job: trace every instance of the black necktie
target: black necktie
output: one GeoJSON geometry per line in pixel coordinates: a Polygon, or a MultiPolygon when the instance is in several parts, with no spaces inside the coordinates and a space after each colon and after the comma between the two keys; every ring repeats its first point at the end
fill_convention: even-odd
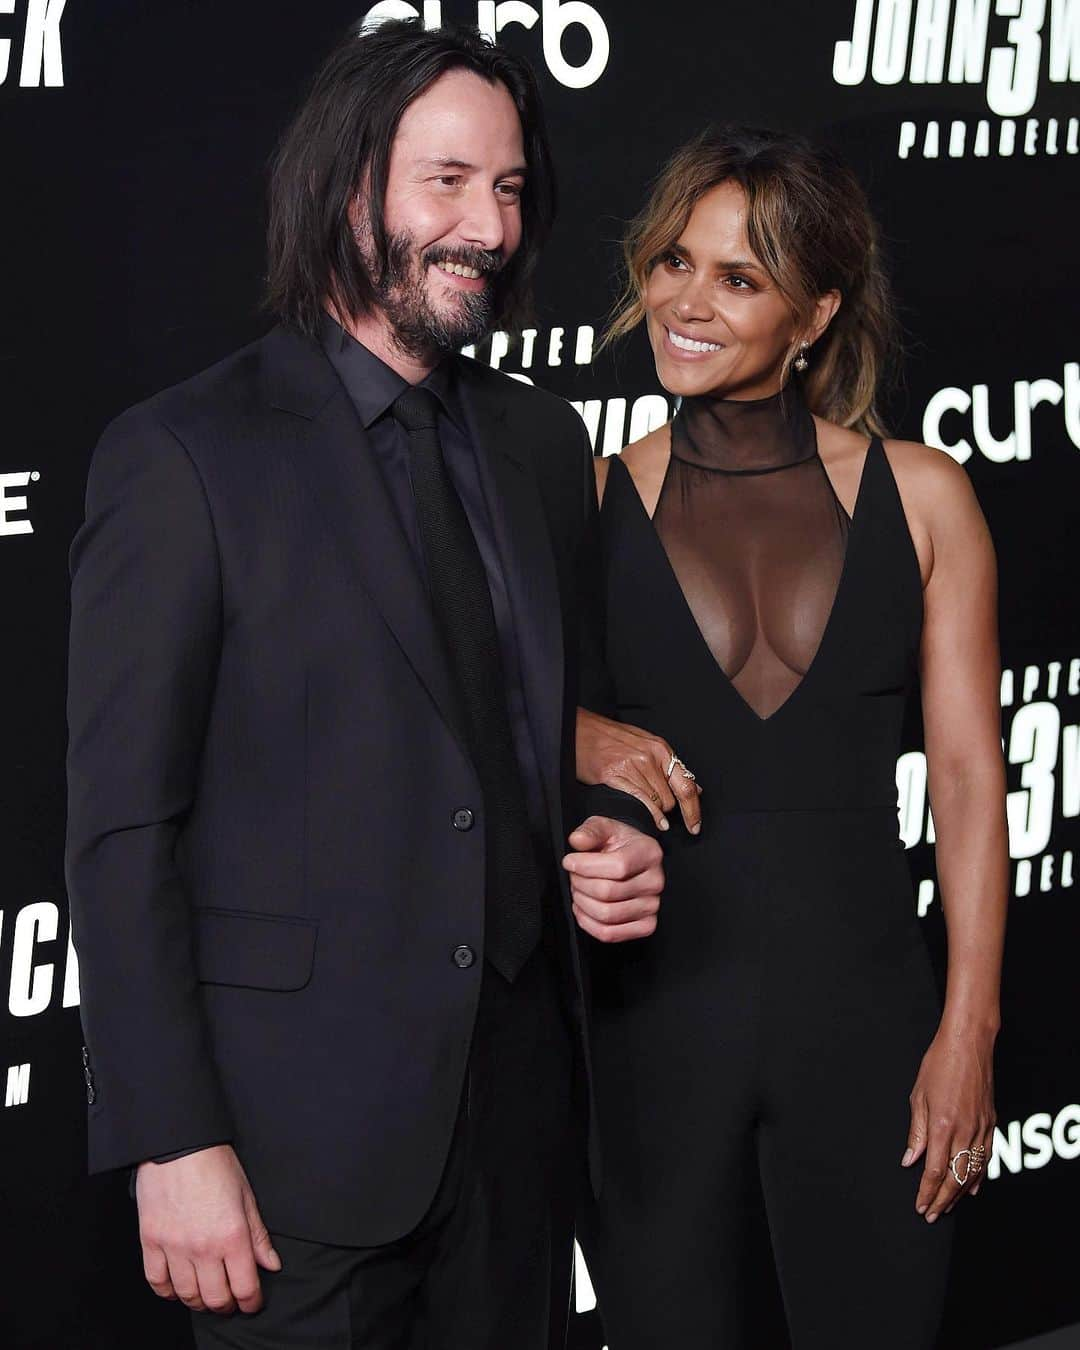
{"type": "Polygon", "coordinates": [[[529,828],[526,800],[512,737],[495,618],[483,560],[443,456],[437,433],[438,400],[429,390],[411,386],[394,402],[393,415],[407,432],[411,480],[432,605],[460,702],[461,727],[481,786],[485,824],[486,860],[485,955],[506,979],[513,980],[540,940],[542,927],[542,876],[529,828]]]}

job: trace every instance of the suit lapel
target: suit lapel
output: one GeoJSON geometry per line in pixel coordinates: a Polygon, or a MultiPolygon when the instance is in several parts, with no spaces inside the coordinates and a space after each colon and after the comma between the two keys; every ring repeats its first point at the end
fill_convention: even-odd
{"type": "Polygon", "coordinates": [[[368,593],[443,717],[465,750],[455,695],[425,587],[363,427],[339,378],[317,343],[278,328],[266,338],[272,405],[306,420],[297,445],[304,458],[304,480],[346,566],[368,593]]]}
{"type": "Polygon", "coordinates": [[[554,815],[560,801],[560,750],[564,672],[562,618],[554,560],[547,524],[533,467],[519,446],[520,434],[509,421],[501,395],[467,362],[458,362],[463,401],[477,457],[478,468],[503,569],[520,656],[521,674],[526,707],[552,819],[561,837],[561,818],[554,815]]]}

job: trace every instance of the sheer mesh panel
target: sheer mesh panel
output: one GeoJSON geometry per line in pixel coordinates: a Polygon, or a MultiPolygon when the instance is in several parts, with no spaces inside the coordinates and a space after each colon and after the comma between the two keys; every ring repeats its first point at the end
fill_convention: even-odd
{"type": "Polygon", "coordinates": [[[773,398],[751,401],[686,398],[671,426],[671,459],[653,518],[659,536],[703,638],[727,679],[758,717],[769,718],[795,691],[814,659],[831,612],[843,566],[849,523],[817,452],[814,422],[794,385],[773,398]]]}

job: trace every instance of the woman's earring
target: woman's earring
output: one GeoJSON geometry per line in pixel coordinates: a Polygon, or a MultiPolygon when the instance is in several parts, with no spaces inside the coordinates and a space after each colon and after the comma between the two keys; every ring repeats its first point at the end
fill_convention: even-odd
{"type": "Polygon", "coordinates": [[[800,373],[804,372],[808,367],[809,363],[806,354],[809,344],[804,341],[800,346],[799,353],[793,364],[795,370],[800,373]]]}

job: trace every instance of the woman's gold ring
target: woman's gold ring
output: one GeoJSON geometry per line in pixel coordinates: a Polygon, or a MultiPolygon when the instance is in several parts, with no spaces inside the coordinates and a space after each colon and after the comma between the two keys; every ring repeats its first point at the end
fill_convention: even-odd
{"type": "Polygon", "coordinates": [[[956,1183],[962,1187],[974,1176],[978,1175],[983,1167],[985,1156],[985,1148],[980,1145],[974,1145],[969,1148],[960,1149],[950,1160],[949,1166],[956,1183]],[[961,1158],[966,1159],[963,1175],[958,1172],[958,1164],[961,1158]]]}
{"type": "Polygon", "coordinates": [[[664,775],[670,780],[672,774],[677,766],[679,767],[683,777],[690,781],[696,781],[696,775],[691,771],[687,767],[681,759],[673,752],[664,775]]]}

